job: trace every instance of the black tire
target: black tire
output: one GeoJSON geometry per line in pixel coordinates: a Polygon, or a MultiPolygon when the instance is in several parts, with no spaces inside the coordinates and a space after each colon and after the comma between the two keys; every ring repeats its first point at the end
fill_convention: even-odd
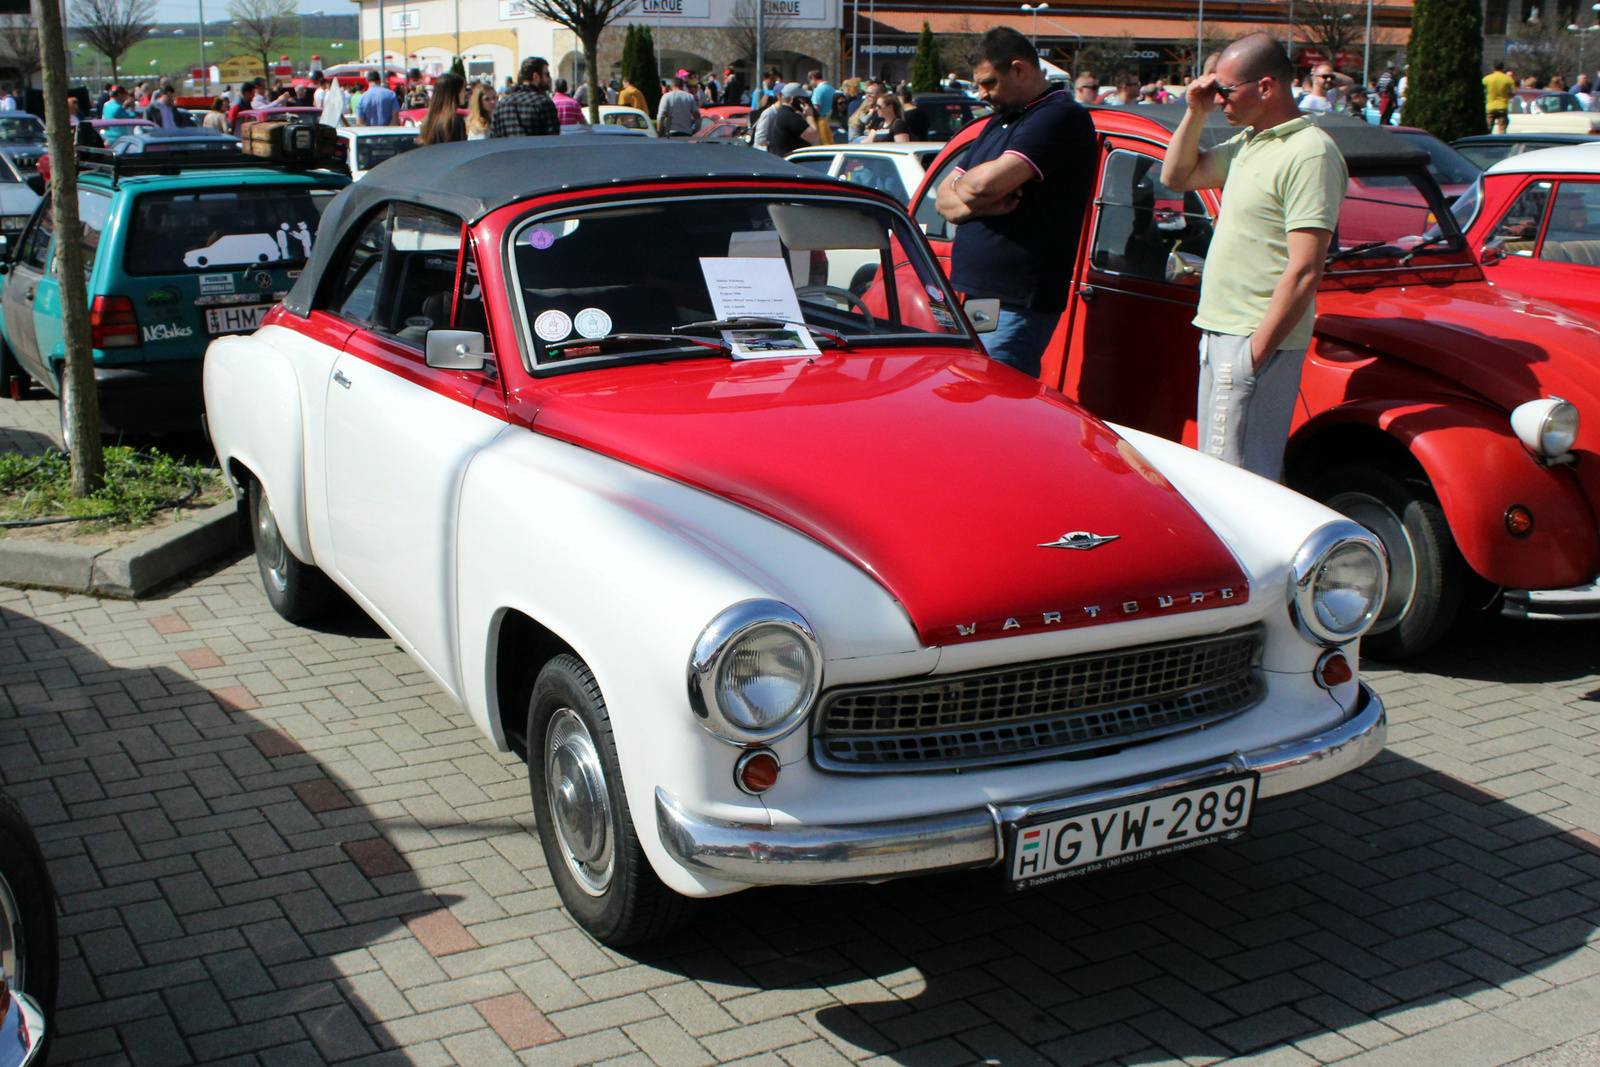
{"type": "Polygon", "coordinates": [[[606,706],[593,675],[582,661],[565,653],[550,660],[539,673],[530,700],[528,727],[529,781],[539,834],[551,874],[568,912],[595,940],[614,948],[662,937],[687,922],[694,902],[666,887],[656,875],[640,844],[629,813],[606,706]],[[555,792],[567,799],[557,813],[555,792]]]}
{"type": "Polygon", "coordinates": [[[271,505],[259,482],[252,478],[249,487],[250,529],[259,571],[267,597],[275,611],[286,620],[298,624],[310,622],[328,613],[340,600],[340,590],[320,569],[297,559],[283,542],[271,505]]]}
{"type": "Polygon", "coordinates": [[[41,849],[18,805],[8,796],[0,792],[0,964],[17,989],[29,995],[40,1006],[47,1020],[45,1048],[34,1062],[46,1064],[59,978],[59,947],[55,893],[41,849]]]}
{"type": "Polygon", "coordinates": [[[1311,495],[1370,528],[1383,543],[1390,559],[1390,588],[1377,622],[1363,640],[1363,652],[1381,661],[1396,662],[1416,656],[1440,642],[1458,618],[1468,571],[1455,544],[1441,507],[1426,479],[1388,467],[1351,467],[1338,468],[1317,480],[1311,495]]]}

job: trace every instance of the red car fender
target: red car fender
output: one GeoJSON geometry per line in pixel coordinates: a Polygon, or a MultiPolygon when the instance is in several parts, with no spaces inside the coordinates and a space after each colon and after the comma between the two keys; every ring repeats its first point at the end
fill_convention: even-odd
{"type": "Polygon", "coordinates": [[[1502,411],[1452,398],[1446,403],[1388,399],[1370,399],[1334,408],[1308,421],[1294,435],[1303,442],[1323,429],[1339,425],[1363,425],[1378,429],[1404,446],[1422,466],[1435,491],[1457,545],[1469,566],[1485,579],[1508,588],[1557,589],[1588,583],[1600,570],[1600,538],[1592,511],[1571,470],[1541,466],[1512,433],[1507,416],[1502,411]],[[1534,530],[1524,538],[1513,537],[1506,527],[1506,511],[1514,505],[1522,505],[1534,515],[1534,530]]]}

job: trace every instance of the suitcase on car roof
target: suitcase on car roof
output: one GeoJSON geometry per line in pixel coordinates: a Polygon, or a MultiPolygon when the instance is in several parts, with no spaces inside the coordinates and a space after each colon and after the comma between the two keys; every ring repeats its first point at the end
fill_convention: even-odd
{"type": "Polygon", "coordinates": [[[248,121],[242,126],[240,134],[245,153],[279,162],[308,164],[327,161],[335,158],[339,145],[336,128],[318,123],[313,124],[278,121],[248,121]]]}

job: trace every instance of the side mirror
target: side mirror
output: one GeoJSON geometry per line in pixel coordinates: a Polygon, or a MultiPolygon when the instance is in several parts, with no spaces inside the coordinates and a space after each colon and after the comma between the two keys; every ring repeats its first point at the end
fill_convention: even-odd
{"type": "Polygon", "coordinates": [[[471,370],[483,370],[486,364],[485,339],[483,333],[449,330],[429,330],[425,336],[425,361],[427,366],[438,369],[471,370]]]}
{"type": "Polygon", "coordinates": [[[1483,247],[1480,254],[1480,264],[1486,266],[1495,264],[1506,258],[1505,238],[1495,238],[1483,247]]]}
{"type": "Polygon", "coordinates": [[[35,173],[28,176],[25,182],[29,188],[34,191],[36,195],[43,196],[47,188],[47,184],[43,176],[35,173]]]}
{"type": "Polygon", "coordinates": [[[981,334],[993,332],[997,329],[1000,310],[1000,300],[996,298],[981,298],[979,299],[969,299],[964,302],[963,307],[976,333],[981,334]]]}
{"type": "Polygon", "coordinates": [[[1165,269],[1165,280],[1172,284],[1188,287],[1197,287],[1201,284],[1205,262],[1203,257],[1181,252],[1174,251],[1169,253],[1165,269]]]}

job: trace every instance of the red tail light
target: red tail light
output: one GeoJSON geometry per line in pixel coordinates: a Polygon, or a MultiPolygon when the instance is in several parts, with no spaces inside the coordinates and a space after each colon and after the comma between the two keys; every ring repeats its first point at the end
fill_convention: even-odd
{"type": "Polygon", "coordinates": [[[137,320],[131,298],[119,296],[95,296],[90,311],[90,318],[92,347],[96,349],[107,349],[123,347],[139,347],[140,341],[137,320]]]}

